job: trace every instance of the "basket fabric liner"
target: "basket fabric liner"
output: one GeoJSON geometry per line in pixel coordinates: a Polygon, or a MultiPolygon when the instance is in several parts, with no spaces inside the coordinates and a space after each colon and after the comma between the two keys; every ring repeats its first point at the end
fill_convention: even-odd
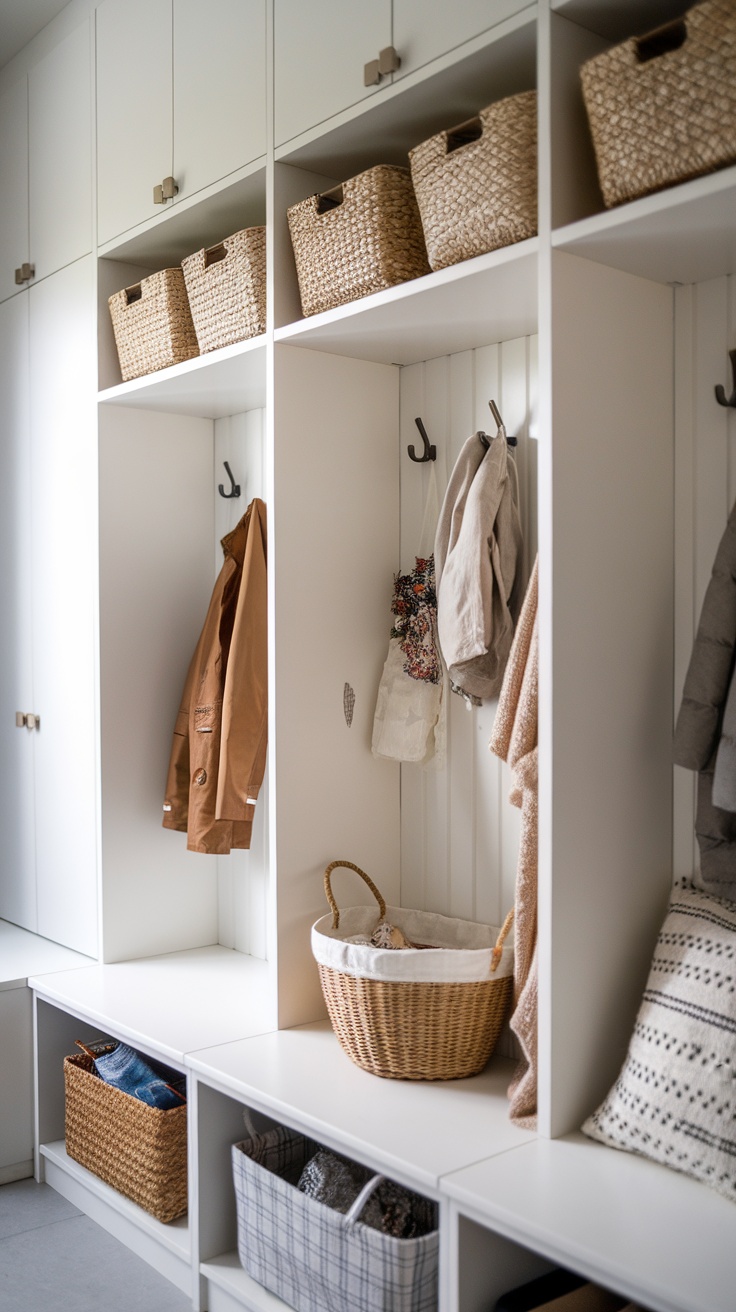
{"type": "Polygon", "coordinates": [[[319,964],[355,977],[387,981],[469,983],[503,978],[513,974],[513,947],[503,947],[496,970],[491,973],[491,958],[499,931],[487,926],[449,918],[436,913],[393,907],[386,907],[386,920],[400,928],[409,939],[417,943],[439,945],[417,949],[385,949],[345,942],[345,938],[357,935],[370,935],[376,925],[376,907],[350,907],[341,911],[339,929],[333,929],[331,913],[321,918],[312,927],[312,951],[319,964]]]}

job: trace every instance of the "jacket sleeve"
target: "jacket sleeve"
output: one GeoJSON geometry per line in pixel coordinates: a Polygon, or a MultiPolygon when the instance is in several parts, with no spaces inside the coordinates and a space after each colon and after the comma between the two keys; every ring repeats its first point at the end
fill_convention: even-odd
{"type": "Polygon", "coordinates": [[[675,730],[674,747],[674,762],[691,770],[701,770],[708,762],[717,746],[721,717],[731,677],[736,639],[736,506],[732,510],[715,558],[712,575],[706,591],[695,641],[685,681],[682,701],[675,730]]]}
{"type": "Polygon", "coordinates": [[[188,821],[190,773],[189,708],[197,650],[192,660],[187,677],[180,707],[174,727],[163,808],[163,827],[178,831],[187,831],[188,821]]]}
{"type": "Polygon", "coordinates": [[[251,818],[265,770],[268,715],[267,582],[266,507],[262,501],[255,498],[251,515],[223,696],[222,724],[215,819],[241,821],[251,818]]]}

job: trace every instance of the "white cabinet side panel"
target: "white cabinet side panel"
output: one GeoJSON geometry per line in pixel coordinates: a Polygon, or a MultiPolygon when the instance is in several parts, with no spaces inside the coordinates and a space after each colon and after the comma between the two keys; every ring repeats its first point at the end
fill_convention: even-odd
{"type": "Polygon", "coordinates": [[[0,714],[3,772],[3,785],[0,791],[0,831],[3,835],[0,858],[0,916],[34,932],[37,927],[33,782],[33,736],[30,730],[16,727],[15,714],[34,710],[32,671],[31,472],[29,429],[29,353],[28,330],[29,298],[27,294],[0,304],[0,549],[0,611],[4,619],[0,627],[0,714]]]}
{"type": "Polygon", "coordinates": [[[34,731],[38,913],[38,933],[88,955],[97,955],[97,775],[95,671],[96,507],[97,476],[94,398],[95,371],[94,273],[92,256],[64,268],[30,289],[31,424],[33,551],[33,706],[29,708],[41,717],[40,729],[34,731]]]}
{"type": "MultiPolygon", "coordinates": [[[[373,877],[390,903],[399,896],[399,768],[393,762],[372,757],[371,742],[376,696],[387,648],[387,606],[399,548],[398,435],[398,368],[282,346],[275,350],[275,508],[269,527],[269,568],[275,572],[275,734],[271,739],[277,784],[275,860],[278,874],[279,1025],[292,1025],[323,1014],[318,979],[310,948],[309,926],[327,911],[322,882],[325,866],[338,857],[355,862],[373,877]],[[355,694],[352,724],[347,722],[343,703],[346,683],[355,694]]],[[[371,894],[351,871],[335,872],[335,891],[341,906],[372,902],[371,894]]]]}
{"type": "Polygon", "coordinates": [[[623,1059],[670,888],[672,864],[673,520],[673,308],[670,288],[553,251],[552,542],[540,548],[552,550],[552,668],[540,667],[540,688],[552,698],[553,734],[551,753],[540,758],[540,780],[551,769],[554,806],[551,841],[541,834],[539,932],[552,963],[547,1003],[551,1008],[551,1030],[540,1029],[540,1079],[550,1078],[552,1135],[575,1129],[606,1093],[623,1059]]]}
{"type": "Polygon", "coordinates": [[[15,279],[15,270],[29,259],[28,203],[28,79],[24,76],[5,89],[0,97],[0,121],[2,128],[0,135],[0,301],[21,290],[15,279]]]}
{"type": "Polygon", "coordinates": [[[214,857],[186,851],[186,835],[162,828],[162,809],[173,730],[188,667],[204,621],[213,585],[213,448],[212,421],[100,406],[100,628],[101,668],[103,952],[105,961],[117,961],[217,942],[216,867],[214,857]]]}
{"type": "MultiPolygon", "coordinates": [[[[449,694],[447,759],[445,769],[402,764],[402,904],[498,925],[513,902],[520,829],[519,811],[508,803],[509,771],[488,749],[497,705],[495,699],[469,711],[460,697],[449,694]]],[[[433,476],[441,505],[449,475],[466,439],[479,428],[496,433],[488,402],[496,400],[510,434],[519,437],[515,457],[519,474],[522,521],[525,543],[523,571],[526,579],[536,548],[536,430],[532,429],[536,406],[536,337],[484,347],[406,367],[401,370],[400,412],[401,528],[401,572],[409,572],[423,549],[422,528],[433,476]],[[438,454],[434,467],[412,463],[406,447],[421,445],[414,418],[421,417],[438,454]]],[[[386,598],[386,645],[391,622],[389,593],[386,598]]]]}
{"type": "Polygon", "coordinates": [[[89,252],[92,245],[92,127],[93,107],[90,29],[89,20],[82,24],[32,69],[29,75],[29,144],[30,250],[36,278],[41,278],[89,252]]]}
{"type": "Polygon", "coordinates": [[[201,0],[174,0],[173,15],[174,136],[173,141],[174,174],[181,199],[224,177],[266,152],[266,106],[265,73],[266,61],[265,0],[209,0],[204,21],[201,0]]]}
{"type": "Polygon", "coordinates": [[[0,1120],[0,1169],[31,1162],[33,1155],[33,1033],[32,996],[30,990],[24,985],[18,988],[0,990],[0,1029],[2,1036],[4,1057],[0,1067],[0,1105],[2,1109],[0,1120]]]}
{"type": "Polygon", "coordinates": [[[98,241],[101,245],[142,221],[162,212],[163,206],[153,203],[153,188],[172,172],[172,0],[106,0],[96,9],[97,55],[97,179],[98,241]]]}
{"type": "MultiPolygon", "coordinates": [[[[232,851],[229,855],[217,857],[219,925],[218,943],[262,958],[266,957],[266,924],[268,877],[268,771],[257,804],[250,849],[232,851]]],[[[221,540],[238,522],[255,496],[265,499],[263,460],[264,454],[264,411],[254,410],[215,421],[214,485],[215,489],[215,569],[219,572],[223,559],[221,540]],[[231,492],[230,481],[224,466],[226,460],[241,491],[239,497],[220,495],[219,486],[227,493],[231,492]]]]}

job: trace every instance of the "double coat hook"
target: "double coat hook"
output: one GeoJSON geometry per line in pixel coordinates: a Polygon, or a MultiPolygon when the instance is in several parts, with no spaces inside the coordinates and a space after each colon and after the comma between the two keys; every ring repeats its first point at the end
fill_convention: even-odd
{"type": "Polygon", "coordinates": [[[715,395],[717,400],[720,405],[730,407],[736,409],[736,349],[729,352],[732,374],[732,382],[733,390],[730,398],[726,398],[725,389],[721,384],[715,385],[715,395]]]}
{"type": "Polygon", "coordinates": [[[222,483],[220,484],[218,489],[220,494],[223,498],[229,499],[239,497],[241,493],[240,485],[235,482],[233,475],[228,462],[224,460],[224,467],[230,479],[231,490],[226,492],[222,483]]]}

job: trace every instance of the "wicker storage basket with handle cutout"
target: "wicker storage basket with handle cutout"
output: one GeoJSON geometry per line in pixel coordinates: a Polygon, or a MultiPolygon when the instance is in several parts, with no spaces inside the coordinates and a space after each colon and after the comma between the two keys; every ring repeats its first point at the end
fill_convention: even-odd
{"type": "Polygon", "coordinates": [[[138,284],[122,289],[109,298],[109,306],[123,382],[181,362],[199,354],[197,338],[189,306],[182,268],[166,268],[145,278],[138,284]]]}
{"type": "Polygon", "coordinates": [[[296,265],[303,314],[307,316],[327,310],[430,272],[419,213],[409,171],[397,166],[377,165],[321,195],[313,195],[289,208],[287,214],[296,265]]]}
{"type": "Polygon", "coordinates": [[[467,1077],[481,1071],[491,1055],[507,1013],[512,988],[513,949],[503,945],[512,923],[513,909],[500,930],[427,912],[388,907],[369,875],[349,861],[334,861],[325,870],[324,885],[331,912],[312,927],[312,945],[330,1021],[343,1049],[360,1068],[387,1078],[441,1080],[467,1077]],[[369,938],[376,925],[376,912],[368,906],[339,910],[331,888],[331,874],[337,866],[354,870],[366,883],[378,902],[380,919],[399,929],[414,946],[400,949],[375,947],[366,942],[350,942],[355,938],[369,938]]]}
{"type": "Polygon", "coordinates": [[[266,228],[259,226],[241,230],[215,246],[198,251],[181,261],[192,316],[201,354],[265,333],[266,327],[266,228]]]}
{"type": "Polygon", "coordinates": [[[537,92],[527,91],[499,101],[481,110],[477,117],[433,137],[409,151],[412,178],[419,207],[430,264],[433,271],[534,236],[537,231],[537,92]]]}
{"type": "Polygon", "coordinates": [[[736,7],[732,0],[707,0],[665,27],[622,43],[584,63],[581,70],[582,88],[597,159],[599,182],[607,208],[736,162],[736,7]]]}

